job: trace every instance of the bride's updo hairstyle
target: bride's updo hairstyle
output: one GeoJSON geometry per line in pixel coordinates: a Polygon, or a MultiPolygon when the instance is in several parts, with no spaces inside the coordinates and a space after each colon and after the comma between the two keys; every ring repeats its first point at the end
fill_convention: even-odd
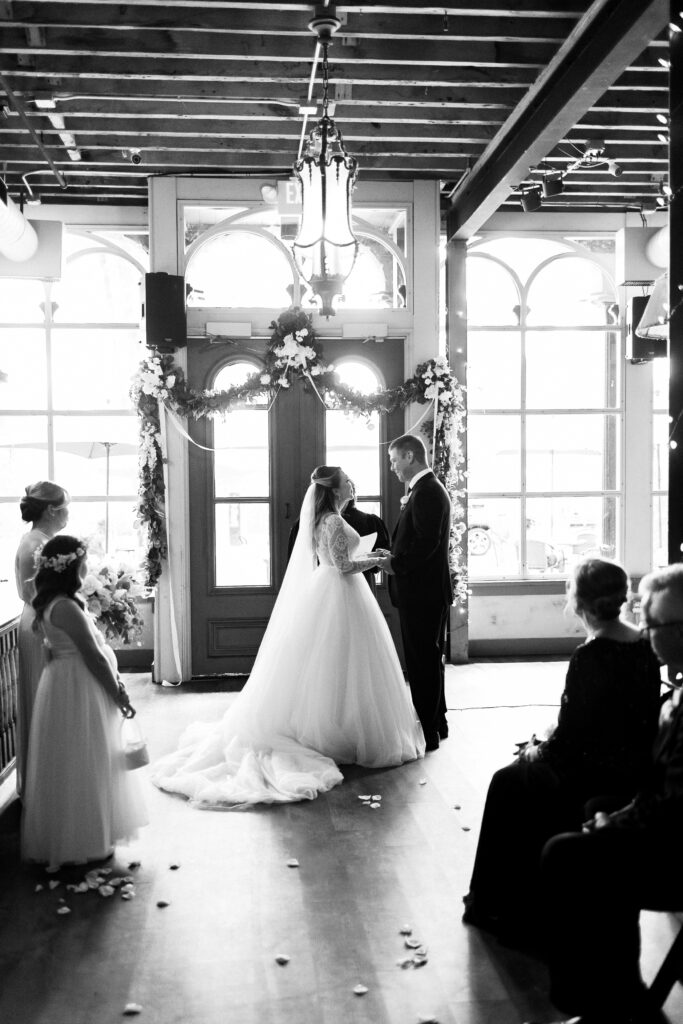
{"type": "Polygon", "coordinates": [[[80,569],[87,554],[87,548],[84,541],[69,535],[58,535],[45,543],[43,547],[36,552],[37,571],[34,580],[36,594],[32,603],[35,613],[34,629],[38,629],[38,624],[42,620],[45,608],[56,596],[66,596],[73,599],[84,609],[85,605],[78,593],[82,585],[80,569]]]}
{"type": "Polygon", "coordinates": [[[25,488],[25,494],[20,501],[20,509],[22,521],[34,523],[40,520],[50,506],[58,508],[63,506],[69,502],[69,494],[65,489],[51,481],[40,481],[25,488]]]}
{"type": "Polygon", "coordinates": [[[341,486],[341,467],[329,466],[317,466],[311,474],[311,483],[315,485],[314,504],[314,529],[325,514],[338,512],[334,491],[341,486]]]}
{"type": "Polygon", "coordinates": [[[628,576],[622,567],[613,562],[597,558],[590,558],[581,562],[575,567],[573,580],[567,582],[567,605],[569,609],[579,615],[587,612],[600,621],[610,621],[619,618],[620,611],[628,596],[629,584],[628,576]]]}

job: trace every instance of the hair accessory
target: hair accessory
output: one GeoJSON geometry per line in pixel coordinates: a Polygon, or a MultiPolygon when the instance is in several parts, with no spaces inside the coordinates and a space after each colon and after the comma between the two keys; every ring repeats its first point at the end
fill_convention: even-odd
{"type": "Polygon", "coordinates": [[[37,569],[51,569],[58,573],[64,572],[69,565],[86,554],[85,549],[79,546],[76,551],[47,558],[40,554],[40,549],[36,549],[36,553],[34,557],[34,563],[37,569]]]}

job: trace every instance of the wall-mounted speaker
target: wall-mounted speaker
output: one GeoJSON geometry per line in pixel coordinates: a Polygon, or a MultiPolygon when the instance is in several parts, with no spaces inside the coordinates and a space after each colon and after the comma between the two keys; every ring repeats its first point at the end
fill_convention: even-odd
{"type": "Polygon", "coordinates": [[[187,336],[185,305],[185,283],[183,277],[170,275],[163,272],[145,274],[145,316],[146,342],[148,346],[162,352],[172,352],[186,344],[187,336]]]}
{"type": "Polygon", "coordinates": [[[625,354],[626,358],[634,362],[640,362],[649,361],[655,358],[666,356],[667,352],[667,342],[659,339],[637,337],[636,331],[650,298],[650,295],[638,295],[631,298],[627,307],[626,342],[626,349],[625,354]]]}

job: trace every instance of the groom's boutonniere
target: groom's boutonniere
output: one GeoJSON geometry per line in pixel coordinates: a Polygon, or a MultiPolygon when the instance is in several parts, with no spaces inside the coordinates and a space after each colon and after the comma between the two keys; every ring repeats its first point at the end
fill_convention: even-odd
{"type": "Polygon", "coordinates": [[[405,495],[400,498],[400,504],[401,510],[403,510],[407,504],[409,500],[410,495],[405,495]]]}

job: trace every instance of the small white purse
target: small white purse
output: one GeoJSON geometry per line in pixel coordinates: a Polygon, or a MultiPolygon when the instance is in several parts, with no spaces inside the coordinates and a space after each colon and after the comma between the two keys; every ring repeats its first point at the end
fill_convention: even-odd
{"type": "Polygon", "coordinates": [[[150,760],[146,742],[136,718],[124,718],[122,724],[122,742],[126,770],[134,770],[149,764],[150,760]]]}

